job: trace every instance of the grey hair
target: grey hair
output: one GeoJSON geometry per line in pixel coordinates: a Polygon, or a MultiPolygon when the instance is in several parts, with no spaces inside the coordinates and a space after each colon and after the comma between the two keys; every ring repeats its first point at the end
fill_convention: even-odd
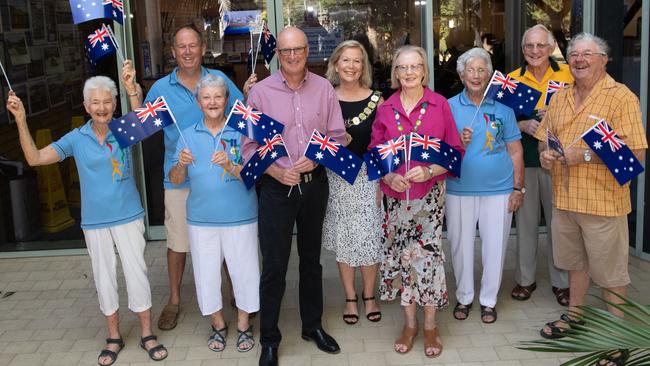
{"type": "Polygon", "coordinates": [[[554,45],[556,41],[552,33],[547,27],[542,24],[536,24],[525,31],[522,37],[521,44],[522,49],[524,47],[526,38],[531,31],[538,29],[545,31],[547,34],[547,42],[550,46],[554,45]]]}
{"type": "Polygon", "coordinates": [[[479,58],[484,60],[486,64],[490,76],[493,72],[493,68],[490,57],[489,53],[484,49],[480,47],[475,47],[465,52],[458,58],[457,63],[457,72],[460,76],[464,72],[466,64],[473,58],[479,58]]]}
{"type": "Polygon", "coordinates": [[[90,101],[90,95],[92,91],[99,90],[111,92],[110,93],[114,101],[118,93],[116,84],[113,80],[108,77],[104,76],[95,76],[86,80],[83,89],[83,95],[85,103],[90,101]]]}
{"type": "Polygon", "coordinates": [[[212,74],[208,74],[201,78],[197,84],[195,94],[197,98],[203,88],[212,87],[222,88],[225,93],[225,98],[228,99],[229,97],[229,91],[228,86],[224,78],[217,75],[212,74]]]}
{"type": "Polygon", "coordinates": [[[587,32],[583,32],[574,36],[569,42],[567,49],[567,55],[571,54],[574,48],[576,43],[584,41],[591,42],[595,43],[599,49],[599,52],[601,52],[608,56],[609,56],[610,49],[606,41],[599,37],[593,34],[587,32]]]}

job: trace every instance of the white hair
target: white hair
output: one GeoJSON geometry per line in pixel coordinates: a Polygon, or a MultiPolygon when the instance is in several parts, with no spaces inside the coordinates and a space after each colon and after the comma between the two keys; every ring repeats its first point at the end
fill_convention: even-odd
{"type": "Polygon", "coordinates": [[[571,53],[574,48],[576,43],[584,41],[591,42],[595,43],[599,49],[599,51],[608,56],[610,50],[605,40],[593,34],[587,32],[583,32],[574,36],[569,42],[567,49],[567,55],[571,53]]]}
{"type": "Polygon", "coordinates": [[[487,67],[490,76],[493,72],[493,68],[490,57],[489,53],[484,49],[479,47],[475,47],[463,53],[457,60],[457,72],[460,76],[464,72],[466,64],[473,58],[478,58],[483,59],[487,67]]]}
{"type": "Polygon", "coordinates": [[[521,44],[522,49],[524,47],[526,38],[530,32],[536,29],[544,30],[547,34],[547,43],[551,46],[555,44],[555,39],[552,33],[547,27],[542,24],[536,24],[525,31],[522,37],[521,44]]]}
{"type": "Polygon", "coordinates": [[[108,77],[104,76],[95,76],[86,80],[83,89],[83,93],[84,101],[89,102],[91,92],[97,90],[105,91],[109,91],[114,101],[118,93],[116,84],[113,80],[108,77]]]}
{"type": "Polygon", "coordinates": [[[212,74],[208,74],[201,78],[197,84],[196,89],[197,98],[203,88],[212,87],[222,88],[224,92],[225,98],[228,99],[229,97],[229,91],[228,86],[225,80],[221,77],[217,75],[212,74]]]}

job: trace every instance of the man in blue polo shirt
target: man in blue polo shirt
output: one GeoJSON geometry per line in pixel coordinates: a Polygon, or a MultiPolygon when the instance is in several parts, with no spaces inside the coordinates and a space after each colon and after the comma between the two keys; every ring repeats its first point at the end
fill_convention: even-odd
{"type": "MultiPolygon", "coordinates": [[[[237,99],[244,101],[244,94],[220,71],[201,67],[202,57],[206,50],[206,44],[203,42],[201,32],[192,24],[180,27],[173,35],[172,54],[178,65],[171,73],[155,82],[144,101],[154,101],[158,96],[164,96],[174,115],[179,128],[182,130],[200,121],[202,116],[194,94],[198,81],[208,73],[220,76],[226,80],[230,97],[225,111],[229,111],[237,99]]],[[[158,327],[164,330],[170,330],[176,326],[180,307],[180,289],[189,245],[186,218],[186,203],[189,192],[189,182],[178,185],[172,184],[169,179],[169,172],[172,166],[172,159],[180,136],[177,128],[173,126],[164,129],[165,156],[164,161],[164,183],[165,225],[168,251],[167,256],[170,291],[170,297],[159,318],[158,327]]],[[[126,60],[123,67],[123,80],[132,109],[142,104],[142,92],[140,87],[135,81],[135,71],[130,60],[126,60]]],[[[256,80],[252,74],[243,87],[246,92],[256,80]]]]}

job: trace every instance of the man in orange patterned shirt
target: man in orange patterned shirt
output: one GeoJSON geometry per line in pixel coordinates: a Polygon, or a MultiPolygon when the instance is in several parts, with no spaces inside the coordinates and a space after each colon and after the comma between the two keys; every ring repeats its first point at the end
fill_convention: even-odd
{"type": "MultiPolygon", "coordinates": [[[[625,85],[616,82],[606,72],[608,46],[603,40],[589,33],[580,33],[570,41],[567,51],[570,70],[575,80],[573,85],[556,93],[535,136],[539,140],[540,160],[542,167],[551,171],[553,181],[554,199],[552,229],[555,265],[569,271],[570,293],[570,314],[580,313],[578,306],[582,305],[591,280],[603,289],[603,298],[613,303],[622,303],[614,293],[625,295],[627,286],[630,282],[628,271],[628,255],[629,245],[627,215],[631,210],[629,183],[620,186],[604,164],[581,139],[581,135],[602,118],[613,128],[640,160],[644,157],[647,146],[638,99],[625,85]],[[554,151],[549,151],[546,146],[547,127],[557,136],[565,148],[563,156],[554,151]]],[[[540,332],[544,338],[562,338],[570,323],[581,323],[575,318],[563,313],[560,320],[548,323],[540,332]]],[[[618,365],[628,357],[629,352],[621,350],[600,361],[597,365],[618,365]]],[[[622,317],[622,312],[608,305],[608,311],[622,317]]]]}

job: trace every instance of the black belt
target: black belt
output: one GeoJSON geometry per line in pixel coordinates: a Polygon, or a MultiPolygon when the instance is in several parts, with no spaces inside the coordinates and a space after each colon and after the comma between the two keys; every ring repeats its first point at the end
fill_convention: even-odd
{"type": "Polygon", "coordinates": [[[313,170],[309,172],[303,173],[300,174],[301,183],[308,183],[319,177],[325,173],[325,168],[321,165],[319,165],[313,170]]]}

